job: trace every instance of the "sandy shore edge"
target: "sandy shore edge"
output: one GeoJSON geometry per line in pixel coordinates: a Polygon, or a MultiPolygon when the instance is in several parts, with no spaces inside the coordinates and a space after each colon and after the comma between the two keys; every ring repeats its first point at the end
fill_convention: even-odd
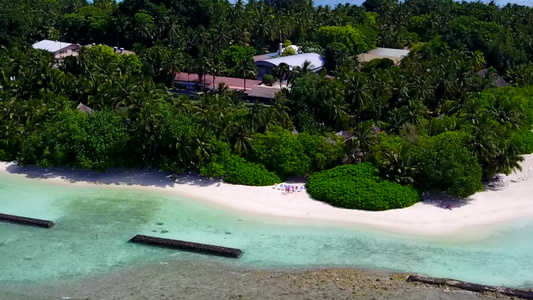
{"type": "MultiPolygon", "coordinates": [[[[449,199],[431,199],[408,208],[381,212],[374,212],[337,208],[311,198],[305,191],[286,194],[275,187],[255,187],[232,185],[218,181],[199,178],[195,176],[186,176],[178,177],[176,184],[163,172],[113,170],[103,173],[57,168],[47,169],[36,167],[21,168],[13,162],[0,162],[0,174],[11,176],[22,176],[49,183],[85,186],[110,186],[154,192],[161,192],[203,202],[235,211],[278,218],[286,218],[311,221],[315,224],[327,225],[332,223],[359,226],[415,236],[457,236],[472,233],[479,238],[492,227],[522,219],[533,219],[533,201],[530,196],[533,191],[532,179],[533,173],[533,155],[526,155],[522,165],[522,170],[501,178],[499,182],[483,191],[463,200],[449,199]],[[439,205],[441,200],[455,207],[451,210],[443,208],[439,205]]],[[[303,186],[303,181],[293,181],[292,185],[303,186]]]]}

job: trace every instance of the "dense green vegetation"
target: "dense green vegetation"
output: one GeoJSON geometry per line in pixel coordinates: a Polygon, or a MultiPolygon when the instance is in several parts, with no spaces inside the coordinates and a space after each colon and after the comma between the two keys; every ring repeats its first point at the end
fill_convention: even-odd
{"type": "Polygon", "coordinates": [[[41,130],[30,135],[25,142],[18,156],[18,163],[24,166],[31,164],[36,164],[40,166],[64,165],[76,168],[103,170],[107,168],[122,164],[127,143],[129,139],[123,119],[113,113],[99,112],[89,115],[76,111],[66,110],[49,121],[45,122],[41,130]]]}
{"type": "Polygon", "coordinates": [[[369,163],[363,163],[358,165],[351,165],[339,166],[332,169],[319,172],[311,176],[306,186],[309,193],[316,199],[324,201],[335,206],[376,211],[407,207],[412,205],[421,200],[421,194],[411,186],[403,186],[397,183],[380,178],[373,165],[369,163]]]}
{"type": "Polygon", "coordinates": [[[150,166],[173,173],[193,170],[237,184],[270,185],[295,175],[312,176],[309,186],[313,196],[336,205],[376,210],[407,206],[420,199],[416,190],[443,191],[451,195],[466,197],[482,189],[482,180],[491,180],[496,173],[509,173],[520,166],[521,155],[533,152],[533,8],[517,5],[499,7],[492,3],[417,0],[413,1],[368,0],[361,6],[314,7],[310,0],[260,0],[232,5],[224,0],[125,0],[119,3],[109,0],[96,0],[91,3],[81,0],[0,0],[0,160],[18,160],[20,164],[57,165],[100,170],[115,166],[126,167],[150,166]],[[267,83],[285,87],[269,105],[244,102],[242,94],[221,86],[196,98],[174,94],[170,90],[175,72],[195,73],[205,80],[205,75],[255,78],[257,71],[251,56],[276,51],[279,43],[300,45],[303,52],[318,52],[326,58],[326,69],[320,74],[313,73],[308,63],[291,70],[287,64],[279,65],[267,83]],[[58,63],[46,52],[31,49],[31,44],[43,38],[82,44],[105,44],[110,46],[83,47],[78,57],[68,57],[58,63]],[[358,55],[375,47],[410,48],[411,52],[398,65],[388,58],[361,63],[358,55]],[[121,55],[113,52],[112,46],[135,50],[136,55],[121,55]],[[92,115],[74,109],[81,103],[93,109],[92,115]],[[495,84],[503,79],[511,84],[499,89],[495,84]],[[356,189],[347,186],[367,184],[374,188],[356,189]],[[337,176],[333,183],[324,173],[337,176]],[[476,72],[488,69],[483,77],[476,72]]]}
{"type": "Polygon", "coordinates": [[[245,159],[237,155],[233,154],[229,144],[221,141],[212,141],[214,149],[209,160],[200,166],[200,174],[210,177],[223,177],[226,182],[237,184],[256,186],[264,186],[273,185],[282,181],[274,172],[269,172],[264,165],[246,161],[245,159]]]}

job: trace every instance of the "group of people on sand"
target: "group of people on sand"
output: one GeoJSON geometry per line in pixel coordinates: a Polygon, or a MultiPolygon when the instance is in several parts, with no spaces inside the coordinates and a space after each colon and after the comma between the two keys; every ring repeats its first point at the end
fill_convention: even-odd
{"type": "Polygon", "coordinates": [[[276,188],[285,192],[286,193],[290,193],[303,191],[304,190],[304,186],[291,185],[287,184],[280,184],[280,185],[273,187],[276,188]]]}
{"type": "Polygon", "coordinates": [[[440,207],[445,208],[451,210],[453,209],[452,205],[448,203],[444,203],[443,201],[440,201],[440,207]]]}

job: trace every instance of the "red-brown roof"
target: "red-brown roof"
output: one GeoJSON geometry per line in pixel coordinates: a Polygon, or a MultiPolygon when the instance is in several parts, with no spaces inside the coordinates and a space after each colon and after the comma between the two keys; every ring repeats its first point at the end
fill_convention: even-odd
{"type": "MultiPolygon", "coordinates": [[[[219,83],[223,83],[227,85],[229,89],[240,90],[244,90],[244,79],[239,78],[216,76],[214,79],[214,87],[218,87],[219,83]]],[[[183,73],[175,73],[175,81],[196,82],[200,82],[198,74],[187,73],[181,72],[183,73]]],[[[246,90],[252,90],[252,86],[261,84],[261,81],[258,80],[246,79],[246,90]]],[[[213,85],[213,75],[206,75],[204,81],[205,79],[205,83],[209,86],[213,85]]]]}

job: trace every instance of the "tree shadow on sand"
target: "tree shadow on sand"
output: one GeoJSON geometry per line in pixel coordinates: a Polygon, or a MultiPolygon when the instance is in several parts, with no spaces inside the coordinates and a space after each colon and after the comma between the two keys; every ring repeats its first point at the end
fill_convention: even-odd
{"type": "Polygon", "coordinates": [[[425,195],[422,203],[430,205],[444,209],[453,209],[468,205],[473,199],[467,198],[460,198],[454,197],[441,193],[433,193],[435,194],[425,195]]]}
{"type": "Polygon", "coordinates": [[[112,185],[128,185],[153,186],[162,188],[175,186],[173,179],[176,179],[176,183],[194,186],[207,186],[219,183],[219,181],[209,179],[192,173],[185,175],[174,175],[170,172],[162,172],[153,170],[141,169],[132,169],[128,170],[120,169],[110,169],[104,172],[57,167],[44,168],[36,166],[21,167],[14,163],[9,165],[6,169],[9,173],[25,175],[28,178],[48,179],[57,178],[73,183],[78,182],[88,182],[97,184],[112,185]]]}

